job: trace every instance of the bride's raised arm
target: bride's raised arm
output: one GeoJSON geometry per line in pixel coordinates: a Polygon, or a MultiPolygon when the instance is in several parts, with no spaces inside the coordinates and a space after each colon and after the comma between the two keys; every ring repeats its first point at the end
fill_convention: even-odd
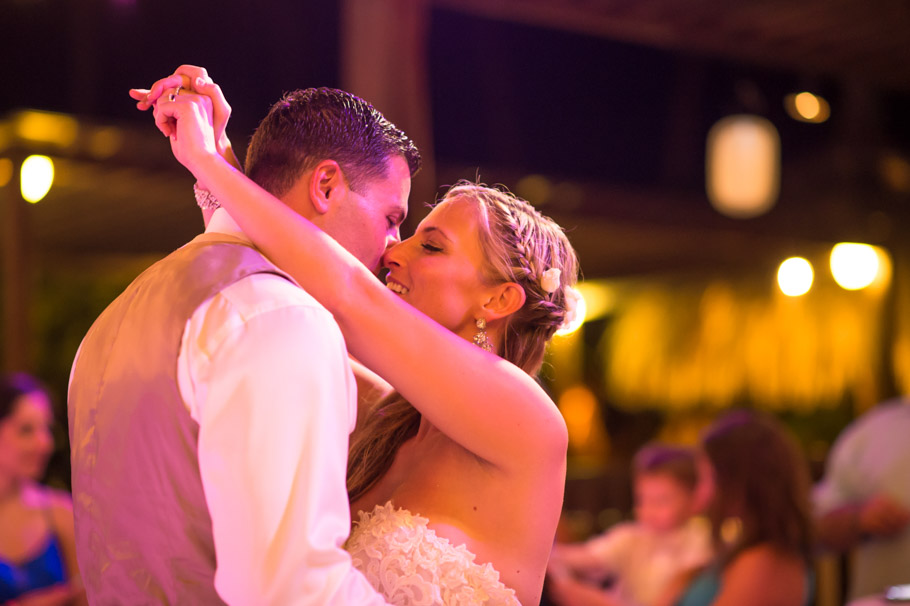
{"type": "MultiPolygon", "coordinates": [[[[256,246],[277,265],[286,271],[333,314],[344,334],[350,352],[386,380],[443,433],[479,457],[509,472],[530,463],[564,465],[567,437],[564,421],[550,398],[532,377],[513,364],[453,333],[401,299],[381,283],[362,263],[324,232],[257,185],[219,156],[207,115],[197,95],[181,95],[173,100],[162,97],[156,110],[177,121],[171,142],[176,157],[212,192],[256,246]]],[[[491,307],[490,316],[495,321],[498,312],[491,307]]]]}

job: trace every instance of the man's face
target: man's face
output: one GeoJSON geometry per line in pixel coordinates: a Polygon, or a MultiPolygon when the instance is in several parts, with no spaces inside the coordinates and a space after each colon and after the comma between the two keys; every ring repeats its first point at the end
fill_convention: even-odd
{"type": "Polygon", "coordinates": [[[382,256],[386,249],[400,241],[399,227],[407,215],[407,203],[411,185],[409,168],[403,156],[394,156],[388,162],[387,177],[368,181],[359,193],[348,190],[346,198],[337,207],[337,211],[326,231],[373,272],[378,269],[382,256]]]}

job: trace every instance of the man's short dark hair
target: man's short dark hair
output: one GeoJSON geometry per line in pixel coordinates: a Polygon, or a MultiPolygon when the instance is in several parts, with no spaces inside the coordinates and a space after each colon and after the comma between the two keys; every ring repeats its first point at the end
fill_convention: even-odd
{"type": "Polygon", "coordinates": [[[248,177],[278,198],[288,192],[303,173],[324,160],[334,160],[339,164],[350,188],[360,193],[370,180],[387,177],[389,159],[397,155],[406,159],[412,178],[420,168],[421,160],[417,147],[404,133],[364,100],[344,91],[328,88],[309,88],[286,93],[270,110],[253,135],[247,153],[245,169],[248,177]]]}

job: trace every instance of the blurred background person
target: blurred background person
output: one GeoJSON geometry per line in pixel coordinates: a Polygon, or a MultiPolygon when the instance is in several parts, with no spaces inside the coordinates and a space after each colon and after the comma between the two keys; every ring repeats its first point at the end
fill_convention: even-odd
{"type": "Polygon", "coordinates": [[[86,604],[76,561],[71,498],[67,493],[51,489],[40,484],[54,446],[51,430],[53,419],[51,400],[45,388],[34,378],[25,374],[10,374],[0,378],[0,604],[15,604],[19,606],[54,606],[68,604],[86,604]]]}
{"type": "Polygon", "coordinates": [[[813,496],[815,506],[818,538],[823,547],[843,552],[851,552],[848,594],[851,598],[881,593],[888,586],[910,582],[910,438],[910,398],[887,401],[873,408],[849,425],[836,441],[829,457],[824,478],[815,488],[813,496]]]}
{"type": "Polygon", "coordinates": [[[698,500],[704,504],[715,540],[716,556],[710,565],[678,580],[676,588],[671,588],[657,604],[683,606],[803,606],[811,603],[813,579],[812,539],[809,496],[810,482],[808,466],[795,441],[775,419],[753,411],[738,410],[726,414],[709,427],[702,438],[698,463],[699,471],[698,500]]]}
{"type": "Polygon", "coordinates": [[[602,534],[583,543],[574,544],[556,543],[548,567],[550,600],[561,606],[601,605],[605,606],[650,605],[666,590],[667,585],[681,573],[706,564],[712,555],[709,529],[702,519],[694,519],[696,476],[695,453],[690,449],[655,443],[644,447],[636,454],[632,468],[634,481],[635,520],[617,525],[602,534]],[[607,590],[600,589],[603,582],[610,583],[607,590]]]}

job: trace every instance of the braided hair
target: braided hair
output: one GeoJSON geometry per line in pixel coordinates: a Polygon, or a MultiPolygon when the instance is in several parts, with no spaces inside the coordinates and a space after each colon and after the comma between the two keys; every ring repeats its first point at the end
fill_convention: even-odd
{"type": "MultiPolygon", "coordinates": [[[[448,190],[442,201],[459,200],[475,204],[479,212],[479,239],[485,260],[484,277],[492,283],[514,282],[523,288],[526,298],[521,308],[507,318],[499,355],[533,376],[538,372],[543,362],[546,344],[563,323],[569,313],[568,288],[576,283],[578,272],[578,262],[574,250],[560,227],[525,201],[504,190],[466,181],[460,181],[448,190]],[[543,283],[544,272],[553,268],[560,270],[559,284],[553,289],[545,289],[543,283]]],[[[370,411],[363,426],[352,437],[348,466],[348,490],[350,501],[356,500],[369,490],[389,469],[400,446],[417,432],[420,422],[420,413],[397,393],[393,393],[370,411]]]]}
{"type": "Polygon", "coordinates": [[[507,318],[500,355],[532,375],[536,374],[542,365],[546,344],[563,323],[568,313],[567,289],[576,283],[578,272],[578,263],[574,250],[560,227],[554,222],[537,211],[531,204],[505,191],[461,180],[448,191],[444,200],[458,199],[470,201],[478,205],[481,215],[479,237],[486,261],[484,272],[487,278],[494,282],[515,282],[524,289],[526,300],[522,308],[507,318]],[[543,273],[552,268],[560,270],[559,284],[553,292],[548,292],[543,285],[543,273]]]}

